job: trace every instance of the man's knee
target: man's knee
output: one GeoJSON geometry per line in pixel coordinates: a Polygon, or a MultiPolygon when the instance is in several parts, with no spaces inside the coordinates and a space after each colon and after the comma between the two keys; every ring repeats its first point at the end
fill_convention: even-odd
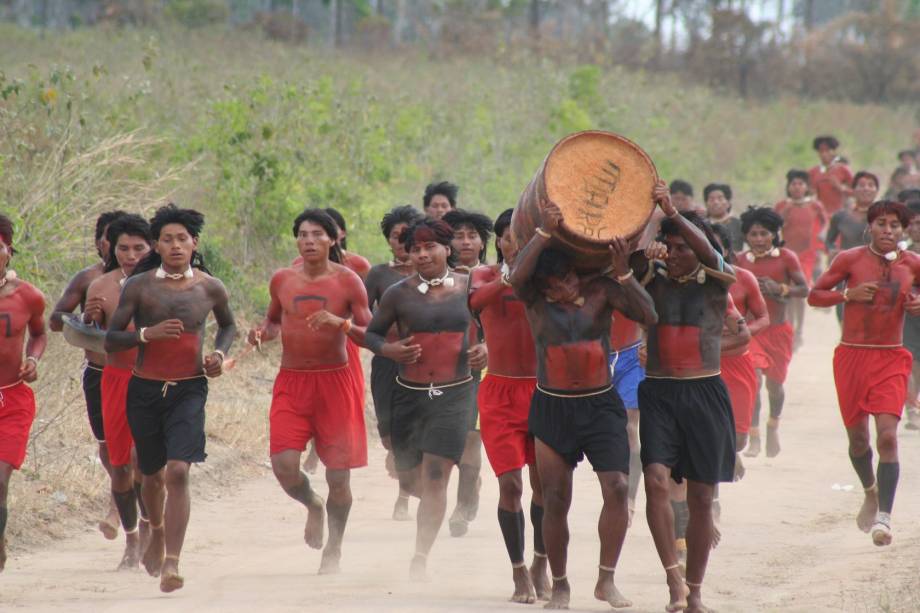
{"type": "Polygon", "coordinates": [[[867,430],[850,430],[848,433],[849,451],[850,455],[857,457],[864,455],[868,450],[870,446],[869,432],[867,430]]]}
{"type": "Polygon", "coordinates": [[[165,482],[167,489],[171,490],[176,489],[183,489],[188,487],[189,479],[189,472],[190,466],[184,462],[168,462],[165,473],[165,482]]]}
{"type": "Polygon", "coordinates": [[[330,498],[340,498],[344,496],[350,496],[350,470],[326,470],[326,480],[328,485],[330,498]]]}
{"type": "Polygon", "coordinates": [[[622,473],[616,472],[608,476],[601,477],[601,486],[603,499],[605,504],[615,504],[624,503],[628,496],[628,480],[626,475],[622,473]]]}
{"type": "Polygon", "coordinates": [[[888,429],[879,432],[877,438],[877,449],[879,453],[885,455],[895,453],[897,452],[897,433],[895,429],[888,429]]]}
{"type": "Polygon", "coordinates": [[[697,483],[692,486],[688,485],[687,498],[688,506],[694,509],[700,510],[710,508],[712,504],[714,493],[714,486],[710,485],[697,483]]]}
{"type": "Polygon", "coordinates": [[[659,501],[665,501],[669,500],[670,492],[670,476],[666,468],[661,465],[650,465],[644,471],[644,479],[646,494],[647,498],[659,501]]]}

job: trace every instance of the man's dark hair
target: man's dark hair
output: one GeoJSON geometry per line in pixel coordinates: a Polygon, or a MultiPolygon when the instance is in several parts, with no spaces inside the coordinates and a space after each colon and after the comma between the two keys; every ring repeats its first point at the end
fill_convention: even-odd
{"type": "Polygon", "coordinates": [[[916,188],[910,188],[900,191],[897,195],[897,200],[905,204],[911,202],[916,201],[920,201],[920,189],[916,188]]]}
{"type": "Polygon", "coordinates": [[[676,193],[681,193],[692,198],[693,194],[693,187],[688,181],[677,179],[671,182],[669,186],[669,193],[672,195],[676,193]]]}
{"type": "Polygon", "coordinates": [[[825,145],[831,149],[834,150],[838,149],[840,145],[839,141],[834,136],[828,135],[822,135],[816,137],[813,141],[813,148],[816,152],[820,146],[825,145]]]}
{"type": "MultiPolygon", "coordinates": [[[[12,222],[10,218],[0,212],[0,238],[5,244],[11,248],[14,234],[14,230],[12,222]]],[[[15,254],[15,250],[10,250],[15,254]]]]}
{"type": "MultiPolygon", "coordinates": [[[[495,236],[499,238],[502,237],[505,231],[509,230],[513,214],[514,209],[508,208],[499,215],[496,219],[493,228],[495,236]]],[[[496,247],[498,263],[500,264],[504,262],[504,254],[496,241],[496,247]]]]}
{"type": "Polygon", "coordinates": [[[866,171],[858,171],[854,176],[851,186],[854,190],[860,179],[865,178],[871,179],[874,183],[877,190],[880,186],[880,182],[878,176],[870,172],[866,171]]]}
{"type": "Polygon", "coordinates": [[[438,183],[432,183],[426,186],[423,198],[423,208],[426,209],[429,207],[431,200],[435,195],[442,195],[446,197],[450,204],[451,208],[456,208],[457,204],[457,198],[459,190],[458,186],[447,181],[443,181],[438,183]]]}
{"type": "MultiPolygon", "coordinates": [[[[179,208],[173,202],[157,209],[150,221],[150,234],[154,241],[158,240],[163,227],[170,224],[182,225],[191,237],[198,238],[205,222],[204,215],[196,210],[179,208]]],[[[147,257],[139,263],[132,274],[132,276],[160,267],[162,260],[155,250],[151,250],[147,257]]],[[[196,249],[192,255],[190,265],[201,270],[206,273],[211,274],[205,265],[203,256],[196,249]]]]}
{"type": "Polygon", "coordinates": [[[713,234],[717,237],[722,249],[721,249],[726,261],[730,264],[734,263],[734,252],[731,248],[731,237],[729,231],[724,225],[717,223],[713,224],[710,224],[713,234]]]}
{"type": "MultiPolygon", "coordinates": [[[[306,221],[313,223],[322,227],[330,239],[335,243],[338,239],[338,231],[336,223],[333,218],[325,210],[317,208],[310,208],[303,211],[295,218],[292,229],[293,236],[297,238],[299,233],[301,224],[306,221]]],[[[341,263],[344,261],[342,250],[338,244],[333,244],[330,248],[329,255],[329,259],[336,263],[341,263]]]]}
{"type": "Polygon", "coordinates": [[[903,151],[899,151],[897,155],[897,159],[900,161],[902,157],[906,156],[910,156],[911,158],[916,159],[916,155],[915,151],[911,150],[901,150],[903,151]]]}
{"type": "Polygon", "coordinates": [[[794,180],[798,179],[804,181],[808,185],[810,185],[810,177],[808,172],[804,170],[796,169],[791,169],[786,173],[787,188],[794,180]]]}
{"type": "Polygon", "coordinates": [[[552,277],[563,278],[574,268],[574,259],[566,252],[552,248],[547,248],[540,253],[534,270],[532,279],[535,287],[539,290],[544,290],[547,286],[547,280],[552,277]]]}
{"type": "Polygon", "coordinates": [[[436,220],[423,218],[414,222],[405,228],[400,238],[400,242],[404,243],[406,250],[410,252],[416,242],[426,242],[433,241],[445,246],[450,250],[450,245],[453,235],[453,228],[448,224],[442,220],[436,220]]]}
{"type": "Polygon", "coordinates": [[[106,227],[120,217],[126,215],[125,211],[117,210],[104,212],[98,216],[95,225],[95,240],[98,241],[103,237],[106,227]]]}
{"type": "Polygon", "coordinates": [[[392,230],[396,225],[403,224],[411,225],[425,216],[412,205],[401,205],[393,208],[384,215],[380,223],[380,228],[383,234],[384,238],[388,239],[392,230]]]}
{"type": "Polygon", "coordinates": [[[900,202],[889,200],[882,200],[874,203],[870,206],[867,212],[867,220],[870,225],[875,219],[882,215],[893,214],[897,216],[902,226],[906,229],[910,221],[912,215],[906,206],[900,202]]]}
{"type": "MultiPolygon", "coordinates": [[[[346,223],[344,218],[341,213],[334,208],[329,207],[324,209],[323,209],[334,221],[343,233],[347,231],[346,223]]],[[[342,250],[347,250],[347,236],[340,239],[339,244],[342,250]]]]}
{"type": "MultiPolygon", "coordinates": [[[[711,225],[698,213],[694,211],[682,211],[679,214],[692,224],[702,231],[711,245],[719,254],[723,254],[723,250],[717,241],[711,225]]],[[[663,241],[664,237],[671,236],[680,236],[680,227],[675,219],[666,218],[661,221],[659,239],[663,241]]]]}
{"type": "Polygon", "coordinates": [[[755,224],[762,226],[773,234],[773,244],[778,247],[782,246],[783,242],[780,237],[780,231],[784,224],[784,220],[781,215],[771,208],[766,206],[760,207],[751,206],[740,216],[741,222],[742,233],[746,235],[755,224]]]}
{"type": "Polygon", "coordinates": [[[704,187],[703,195],[704,197],[704,201],[707,200],[710,194],[715,191],[721,191],[725,197],[730,202],[732,199],[732,191],[730,185],[726,184],[710,183],[704,187]]]}
{"type": "Polygon", "coordinates": [[[116,255],[116,245],[119,237],[124,234],[141,238],[149,243],[153,242],[149,223],[140,215],[128,213],[123,215],[108,225],[106,232],[106,238],[110,245],[109,255],[105,268],[105,273],[114,270],[118,267],[116,255]]]}
{"type": "Polygon", "coordinates": [[[489,217],[481,213],[468,211],[461,209],[453,209],[445,214],[442,219],[456,231],[465,225],[471,226],[479,235],[483,245],[479,255],[480,262],[484,262],[486,257],[488,242],[491,237],[493,222],[489,217]]]}

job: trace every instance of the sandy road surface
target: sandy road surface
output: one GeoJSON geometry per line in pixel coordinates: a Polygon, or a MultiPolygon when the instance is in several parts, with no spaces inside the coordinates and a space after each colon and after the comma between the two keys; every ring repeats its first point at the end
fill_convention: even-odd
{"type": "MultiPolygon", "coordinates": [[[[397,523],[388,519],[396,488],[382,470],[383,450],[372,444],[371,466],[353,474],[355,501],[346,537],[342,575],[331,577],[316,576],[320,553],[306,548],[301,539],[305,512],[282,493],[268,470],[261,476],[211,499],[195,501],[182,564],[187,588],[173,595],[161,595],[155,581],[142,572],[115,573],[121,547],[88,532],[49,549],[11,559],[0,579],[0,610],[156,611],[520,611],[537,609],[505,602],[511,591],[510,570],[495,517],[496,483],[485,471],[480,515],[465,538],[453,539],[445,528],[429,559],[434,582],[423,585],[410,584],[406,575],[414,537],[414,523],[397,523]]],[[[920,434],[902,431],[902,476],[894,513],[894,544],[885,551],[875,548],[868,537],[857,530],[853,519],[862,496],[846,456],[845,437],[836,407],[831,374],[831,355],[838,329],[831,312],[808,313],[807,344],[793,360],[783,432],[783,453],[777,458],[747,460],[748,474],[742,483],[722,487],[722,545],[714,552],[704,588],[709,604],[721,611],[835,611],[920,610],[920,597],[909,597],[908,589],[917,585],[915,578],[920,541],[920,461],[920,434]],[[857,486],[851,491],[835,490],[833,484],[857,486]]],[[[596,517],[601,503],[593,473],[584,465],[576,473],[569,574],[573,589],[572,609],[591,611],[610,610],[592,597],[597,561],[596,517]]],[[[644,518],[639,514],[628,536],[618,572],[618,586],[635,604],[631,611],[661,611],[666,600],[663,577],[644,518]]]]}

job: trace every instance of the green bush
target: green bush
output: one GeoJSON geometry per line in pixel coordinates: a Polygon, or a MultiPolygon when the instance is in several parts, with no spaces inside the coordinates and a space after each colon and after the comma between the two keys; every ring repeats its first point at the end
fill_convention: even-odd
{"type": "Polygon", "coordinates": [[[165,11],[166,15],[187,28],[199,28],[212,25],[225,23],[229,16],[229,9],[226,2],[219,0],[168,0],[165,11]]]}

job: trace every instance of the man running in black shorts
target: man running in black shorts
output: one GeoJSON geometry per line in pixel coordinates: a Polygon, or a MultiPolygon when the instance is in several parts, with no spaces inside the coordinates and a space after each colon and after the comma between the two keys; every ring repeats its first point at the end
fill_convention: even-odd
{"type": "MultiPolygon", "coordinates": [[[[384,293],[390,286],[415,273],[414,265],[400,238],[404,230],[414,222],[425,217],[412,205],[405,205],[394,208],[384,215],[380,223],[380,228],[392,254],[392,259],[385,263],[373,266],[366,276],[365,283],[370,308],[374,310],[379,303],[384,293]]],[[[395,472],[390,434],[392,396],[398,373],[398,364],[391,359],[375,354],[371,362],[371,389],[377,421],[377,426],[381,441],[388,452],[386,462],[392,477],[395,472]]],[[[394,505],[392,516],[396,521],[407,521],[412,519],[408,509],[411,492],[404,483],[400,480],[398,497],[394,505]]],[[[399,340],[398,331],[394,325],[386,336],[389,343],[399,340]]]]}
{"type": "Polygon", "coordinates": [[[572,256],[551,247],[554,233],[563,219],[560,209],[551,203],[543,203],[542,226],[516,256],[509,280],[525,306],[536,348],[537,366],[537,386],[531,401],[529,428],[536,440],[536,463],[544,495],[543,538],[553,577],[552,594],[546,608],[567,609],[571,590],[566,576],[568,533],[567,515],[571,502],[573,468],[586,455],[600,481],[603,503],[598,527],[601,548],[595,597],[617,608],[632,605],[615,587],[614,574],[628,524],[628,493],[629,451],[626,409],[612,384],[608,360],[613,309],[646,326],[657,320],[650,298],[637,283],[629,266],[628,243],[620,237],[611,244],[612,264],[608,274],[577,275],[572,256]]]}
{"type": "Polygon", "coordinates": [[[127,393],[126,409],[129,425],[134,439],[139,468],[143,475],[142,497],[150,519],[150,540],[142,559],[148,574],[160,577],[160,590],[169,592],[182,588],[185,582],[179,574],[179,559],[190,514],[189,472],[191,463],[205,461],[205,406],[208,390],[207,378],[222,374],[223,362],[237,332],[227,292],[222,283],[208,273],[196,248],[205,217],[196,211],[169,204],[157,210],[151,221],[151,234],[155,241],[154,252],[137,266],[124,287],[118,307],[110,321],[105,343],[106,352],[116,352],[138,347],[137,359],[127,393]],[[212,311],[218,327],[214,351],[204,356],[203,345],[206,320],[212,311]],[[137,331],[125,330],[132,321],[137,331]]]}
{"type": "Polygon", "coordinates": [[[658,312],[658,322],[648,329],[646,377],[639,387],[641,453],[647,494],[647,519],[661,560],[665,568],[671,597],[666,611],[708,611],[702,604],[700,591],[713,536],[712,502],[716,483],[733,481],[735,453],[735,431],[730,400],[720,374],[721,339],[729,286],[735,279],[731,267],[725,264],[709,228],[699,216],[691,212],[679,213],[670,201],[667,186],[660,180],[655,189],[655,199],[666,216],[660,231],[665,244],[655,243],[646,248],[647,261],[637,268],[658,312]],[[688,481],[688,507],[686,587],[679,571],[674,530],[674,520],[669,494],[669,478],[688,481]]]}
{"type": "Polygon", "coordinates": [[[469,427],[473,388],[471,370],[484,368],[486,360],[485,347],[470,338],[471,315],[467,303],[469,276],[449,270],[447,261],[453,230],[441,220],[426,219],[415,222],[404,231],[402,239],[418,272],[398,282],[385,291],[366,333],[366,346],[374,352],[399,363],[399,373],[392,403],[391,442],[401,479],[408,481],[417,467],[421,500],[418,509],[416,547],[409,571],[414,580],[426,580],[427,557],[443,521],[446,509],[446,490],[451,470],[461,460],[469,427]],[[395,324],[401,340],[387,343],[386,337],[395,324]]]}

